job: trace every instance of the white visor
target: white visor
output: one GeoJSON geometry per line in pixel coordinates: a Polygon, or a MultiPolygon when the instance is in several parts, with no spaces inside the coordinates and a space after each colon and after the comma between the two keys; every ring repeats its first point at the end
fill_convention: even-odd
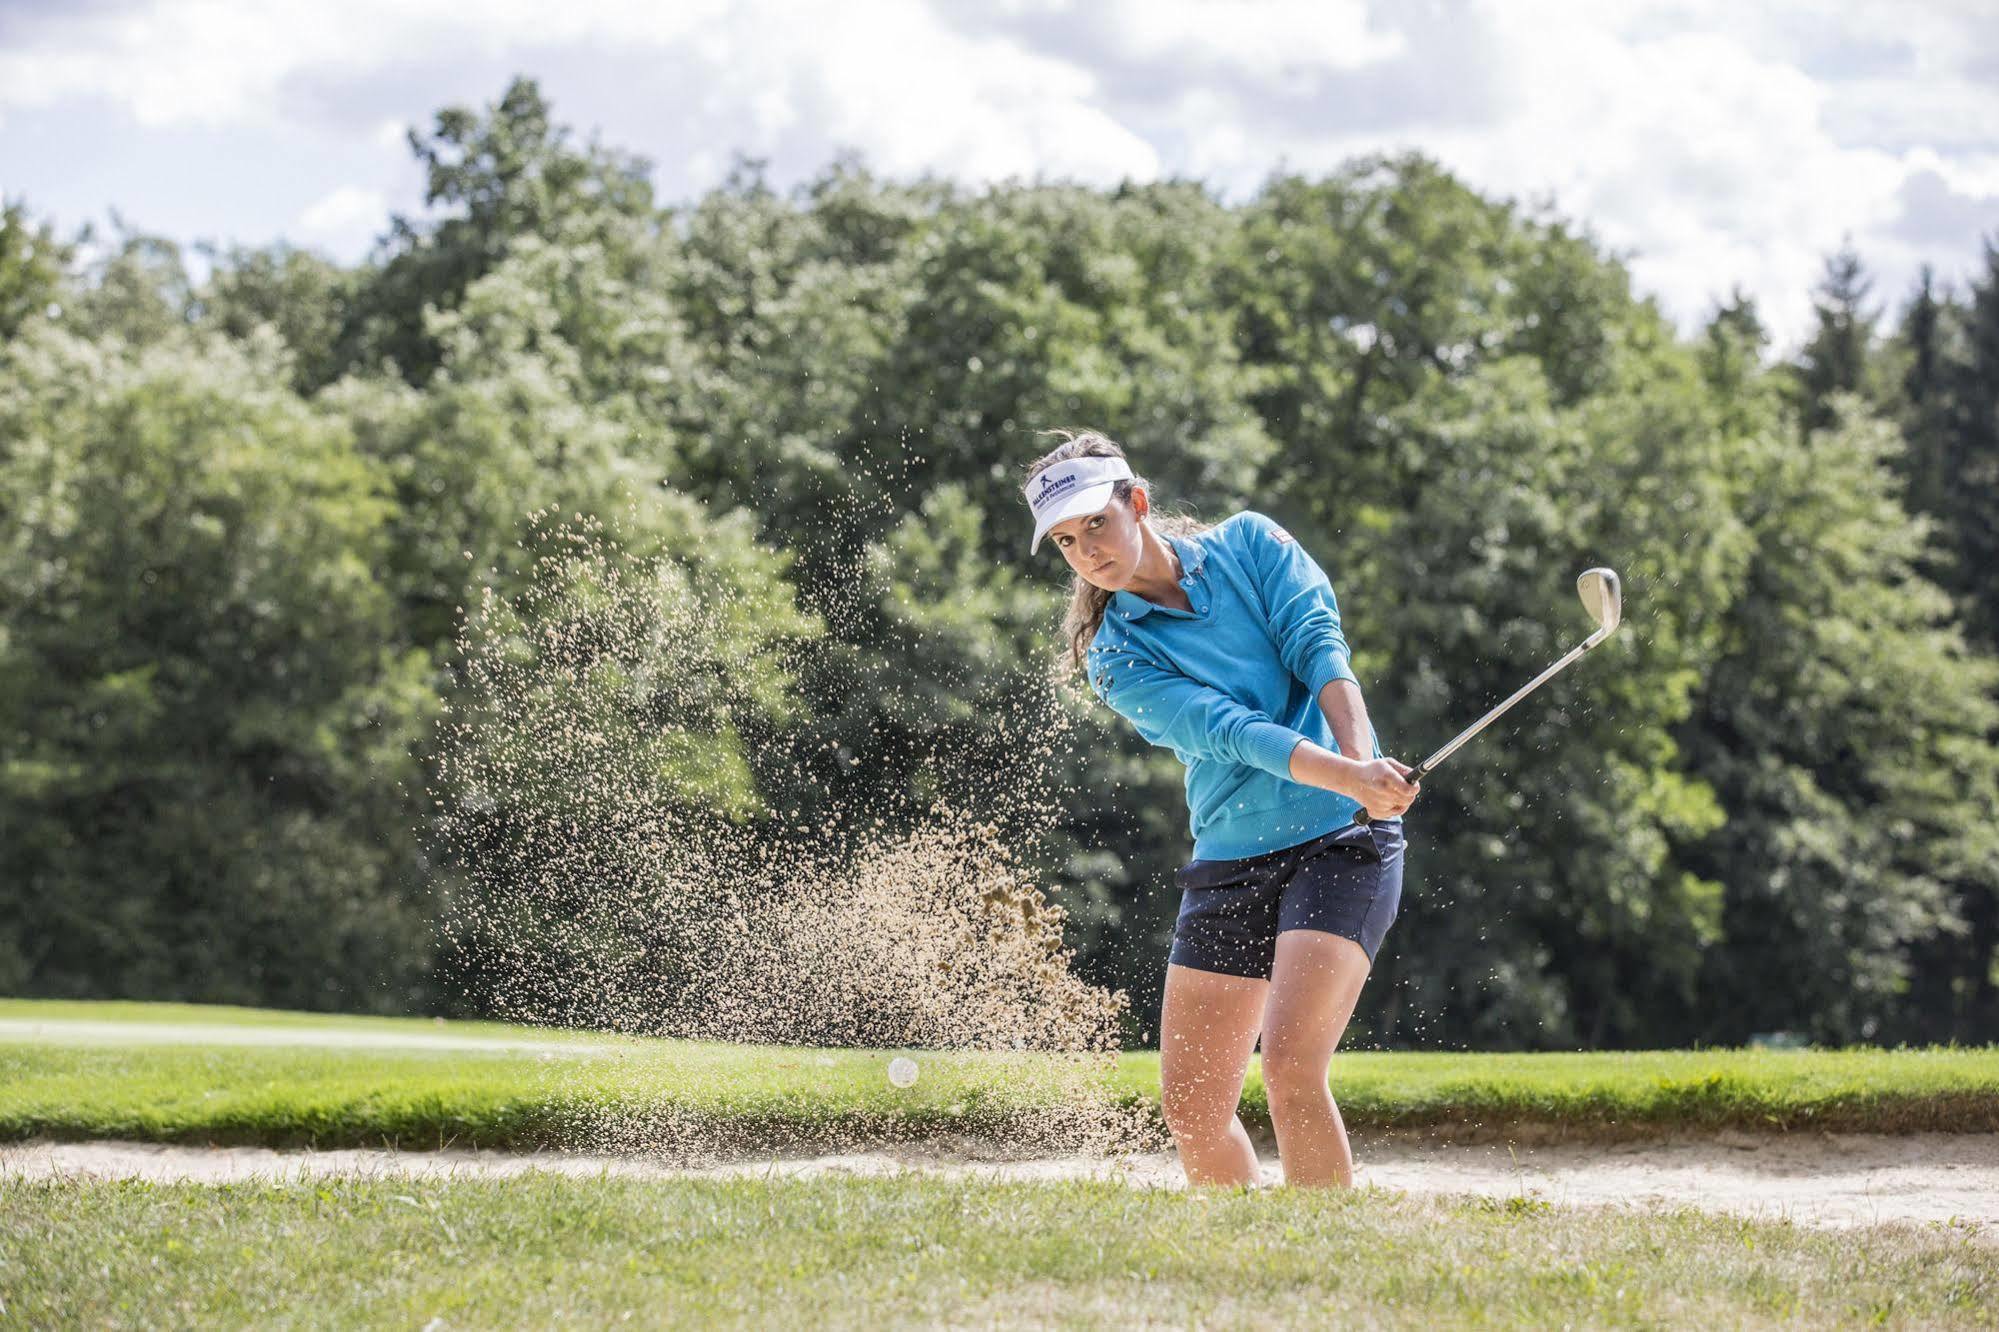
{"type": "Polygon", "coordinates": [[[1087,456],[1054,464],[1035,475],[1024,485],[1024,492],[1034,516],[1035,526],[1029,553],[1035,551],[1051,526],[1074,517],[1100,512],[1111,503],[1116,481],[1133,479],[1134,475],[1124,458],[1087,456]]]}

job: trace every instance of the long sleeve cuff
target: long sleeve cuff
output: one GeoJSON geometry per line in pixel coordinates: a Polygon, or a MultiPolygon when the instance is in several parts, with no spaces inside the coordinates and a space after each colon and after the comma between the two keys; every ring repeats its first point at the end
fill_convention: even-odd
{"type": "Polygon", "coordinates": [[[1312,667],[1310,677],[1307,681],[1314,704],[1326,685],[1336,680],[1346,680],[1359,683],[1351,668],[1349,659],[1346,653],[1333,651],[1321,654],[1312,667]]]}
{"type": "Polygon", "coordinates": [[[1240,747],[1244,758],[1248,763],[1287,780],[1291,780],[1290,757],[1297,744],[1306,738],[1300,732],[1273,722],[1254,722],[1243,728],[1240,747]]]}

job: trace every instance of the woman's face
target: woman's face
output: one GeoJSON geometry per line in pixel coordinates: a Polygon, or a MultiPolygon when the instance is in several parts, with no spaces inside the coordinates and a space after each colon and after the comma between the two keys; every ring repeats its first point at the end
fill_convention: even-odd
{"type": "Polygon", "coordinates": [[[1065,520],[1049,529],[1048,539],[1053,542],[1074,571],[1091,584],[1108,591],[1124,590],[1136,572],[1143,549],[1143,519],[1149,508],[1149,498],[1142,488],[1133,488],[1127,501],[1115,500],[1101,512],[1065,520]]]}

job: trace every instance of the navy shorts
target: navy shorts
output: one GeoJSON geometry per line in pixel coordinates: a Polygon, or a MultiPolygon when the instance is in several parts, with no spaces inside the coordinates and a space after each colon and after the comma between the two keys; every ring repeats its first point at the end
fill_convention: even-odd
{"type": "Polygon", "coordinates": [[[1400,905],[1405,847],[1401,818],[1344,827],[1293,847],[1236,860],[1193,860],[1174,875],[1182,896],[1170,957],[1172,963],[1201,970],[1262,979],[1270,978],[1278,933],[1301,929],[1325,931],[1358,942],[1372,963],[1400,905]]]}

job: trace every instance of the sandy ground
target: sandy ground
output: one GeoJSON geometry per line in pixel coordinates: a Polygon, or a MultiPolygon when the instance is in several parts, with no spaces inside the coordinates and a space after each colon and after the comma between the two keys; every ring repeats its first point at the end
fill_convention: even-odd
{"type": "MultiPolygon", "coordinates": [[[[1471,1194],[1581,1205],[1689,1206],[1718,1212],[1818,1225],[1855,1226],[1897,1221],[1973,1223],[1999,1243],[1999,1138],[1992,1135],[1804,1135],[1800,1134],[1516,1148],[1392,1140],[1361,1144],[1359,1183],[1418,1194],[1471,1194]]],[[[916,1149],[745,1161],[697,1168],[671,1167],[642,1158],[570,1153],[307,1151],[169,1146],[123,1142],[57,1143],[38,1141],[0,1146],[0,1175],[33,1178],[58,1176],[223,1182],[347,1175],[402,1177],[492,1177],[543,1169],[584,1176],[685,1177],[695,1175],[796,1177],[844,1173],[875,1176],[906,1173],[992,1180],[1107,1179],[1142,1187],[1184,1187],[1184,1178],[1170,1155],[982,1161],[916,1149]]],[[[1279,1182],[1277,1165],[1266,1159],[1265,1182],[1279,1182]]]]}
{"type": "MultiPolygon", "coordinates": [[[[1850,1135],[1732,1135],[1601,1144],[1477,1145],[1437,1142],[1410,1135],[1356,1140],[1361,1184],[1425,1194],[1470,1194],[1584,1205],[1690,1206],[1726,1213],[1845,1227],[1895,1221],[1974,1223],[1999,1241],[1999,1134],[1850,1135]]],[[[171,1146],[123,1142],[37,1143],[0,1144],[0,1176],[71,1176],[212,1182],[346,1175],[409,1177],[502,1176],[538,1169],[592,1177],[601,1173],[660,1178],[703,1174],[792,1176],[914,1173],[998,1180],[1108,1179],[1143,1187],[1184,1187],[1185,1180],[1170,1154],[979,1161],[947,1149],[911,1147],[817,1156],[789,1156],[690,1169],[639,1157],[569,1153],[309,1151],[171,1146]]],[[[617,1053],[617,1044],[310,1028],[0,1019],[0,1041],[54,1041],[66,1044],[217,1044],[532,1051],[581,1055],[617,1053]]],[[[1282,1174],[1266,1150],[1264,1181],[1277,1184],[1282,1174]]]]}

